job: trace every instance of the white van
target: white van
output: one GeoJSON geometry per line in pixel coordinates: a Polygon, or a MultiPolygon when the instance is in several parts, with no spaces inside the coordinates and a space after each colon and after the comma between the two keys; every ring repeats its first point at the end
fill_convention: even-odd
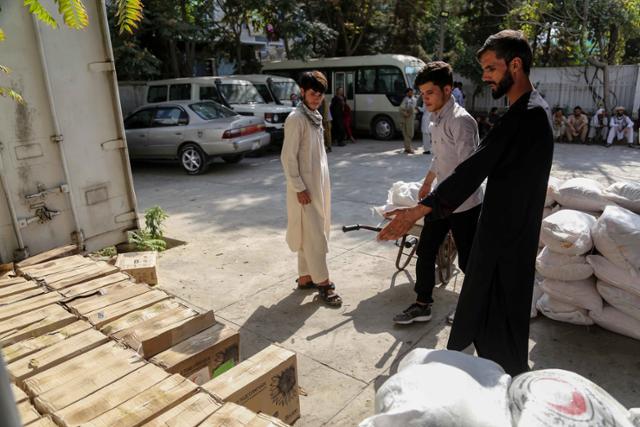
{"type": "Polygon", "coordinates": [[[242,115],[258,117],[264,120],[267,132],[271,134],[271,142],[282,142],[284,135],[284,122],[289,113],[294,109],[290,106],[270,104],[262,97],[254,85],[250,81],[232,77],[191,77],[154,81],[148,82],[145,99],[147,103],[184,100],[212,100],[222,104],[242,115]]]}
{"type": "Polygon", "coordinates": [[[256,88],[262,97],[269,103],[292,106],[291,96],[295,94],[299,101],[301,96],[299,87],[296,81],[292,78],[274,75],[256,74],[247,74],[245,75],[234,75],[230,77],[246,80],[252,83],[256,88]]]}

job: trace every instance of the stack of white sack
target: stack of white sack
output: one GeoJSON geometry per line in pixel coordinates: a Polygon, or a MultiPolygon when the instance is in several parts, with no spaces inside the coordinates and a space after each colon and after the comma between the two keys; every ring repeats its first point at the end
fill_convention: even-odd
{"type": "MultiPolygon", "coordinates": [[[[412,182],[396,181],[388,191],[388,194],[386,204],[382,206],[374,207],[375,212],[382,216],[386,213],[398,209],[412,207],[416,206],[418,199],[418,194],[422,184],[421,181],[412,182]]],[[[418,223],[419,225],[423,225],[423,221],[421,218],[418,223]]]]}
{"type": "Polygon", "coordinates": [[[603,310],[590,312],[589,316],[601,327],[640,340],[640,215],[619,206],[608,206],[592,228],[592,234],[596,249],[602,255],[591,255],[587,257],[587,262],[591,265],[598,280],[597,285],[597,290],[607,303],[603,310]]]}
{"type": "Polygon", "coordinates": [[[589,214],[571,209],[564,209],[556,212],[543,219],[541,227],[541,239],[545,246],[540,252],[536,260],[536,270],[543,278],[540,287],[544,294],[536,303],[537,309],[550,319],[581,325],[591,325],[594,321],[588,316],[589,311],[602,312],[602,299],[596,290],[596,283],[593,273],[593,267],[587,263],[585,255],[593,249],[593,241],[591,235],[591,229],[596,222],[596,218],[589,214]]]}
{"type": "Polygon", "coordinates": [[[454,351],[423,349],[412,350],[400,363],[397,374],[392,375],[377,391],[375,402],[376,414],[361,422],[358,427],[432,426],[445,427],[480,427],[484,426],[551,427],[560,424],[581,427],[600,425],[631,427],[638,415],[636,410],[628,410],[607,392],[591,381],[573,372],[554,369],[527,372],[512,378],[497,364],[489,360],[454,351]]]}

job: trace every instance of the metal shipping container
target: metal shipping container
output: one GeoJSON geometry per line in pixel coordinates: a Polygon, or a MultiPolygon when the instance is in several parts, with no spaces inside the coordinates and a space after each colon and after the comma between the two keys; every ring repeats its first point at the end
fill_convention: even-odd
{"type": "MultiPolygon", "coordinates": [[[[0,86],[10,86],[22,94],[26,103],[21,105],[7,98],[0,98],[0,262],[7,262],[73,242],[80,243],[85,250],[91,251],[126,240],[126,230],[138,228],[136,201],[126,145],[104,0],[86,0],[90,26],[80,32],[63,27],[53,29],[32,17],[20,1],[4,2],[0,11],[0,26],[6,34],[6,40],[0,43],[0,63],[12,69],[12,74],[0,76],[0,86]]],[[[57,7],[49,0],[41,2],[48,10],[56,12],[57,7]]]]}

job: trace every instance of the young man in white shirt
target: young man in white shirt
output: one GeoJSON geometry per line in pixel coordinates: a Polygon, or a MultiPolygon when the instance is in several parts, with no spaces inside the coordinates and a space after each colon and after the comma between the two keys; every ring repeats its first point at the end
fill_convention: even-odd
{"type": "MultiPolygon", "coordinates": [[[[415,83],[423,99],[425,108],[431,115],[431,124],[430,128],[433,156],[430,168],[419,192],[419,198],[423,199],[431,192],[434,180],[441,182],[449,176],[459,164],[471,155],[478,145],[479,141],[477,122],[464,108],[457,103],[452,95],[453,77],[451,66],[440,60],[426,65],[416,77],[415,83]]],[[[394,322],[400,324],[409,324],[415,322],[424,322],[431,319],[432,294],[435,283],[435,262],[439,247],[451,229],[458,251],[458,265],[464,271],[471,248],[481,207],[482,191],[479,186],[474,193],[449,217],[432,221],[425,221],[418,245],[417,255],[415,291],[417,295],[416,302],[394,317],[394,322]]]]}

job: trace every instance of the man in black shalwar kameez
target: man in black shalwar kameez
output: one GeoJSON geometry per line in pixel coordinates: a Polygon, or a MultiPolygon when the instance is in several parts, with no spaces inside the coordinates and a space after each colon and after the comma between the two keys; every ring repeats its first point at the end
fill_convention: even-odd
{"type": "Polygon", "coordinates": [[[461,351],[473,343],[479,356],[498,362],[512,377],[528,370],[528,345],[530,312],[539,234],[546,191],[553,153],[553,141],[550,110],[547,104],[532,86],[528,78],[532,57],[530,46],[520,32],[506,30],[489,37],[477,55],[483,70],[483,81],[491,86],[494,99],[506,95],[510,102],[509,110],[500,118],[472,155],[458,166],[454,172],[414,208],[393,212],[396,216],[379,235],[380,240],[393,240],[405,234],[418,219],[426,215],[425,221],[440,219],[449,215],[487,178],[486,192],[447,348],[461,351]]]}

